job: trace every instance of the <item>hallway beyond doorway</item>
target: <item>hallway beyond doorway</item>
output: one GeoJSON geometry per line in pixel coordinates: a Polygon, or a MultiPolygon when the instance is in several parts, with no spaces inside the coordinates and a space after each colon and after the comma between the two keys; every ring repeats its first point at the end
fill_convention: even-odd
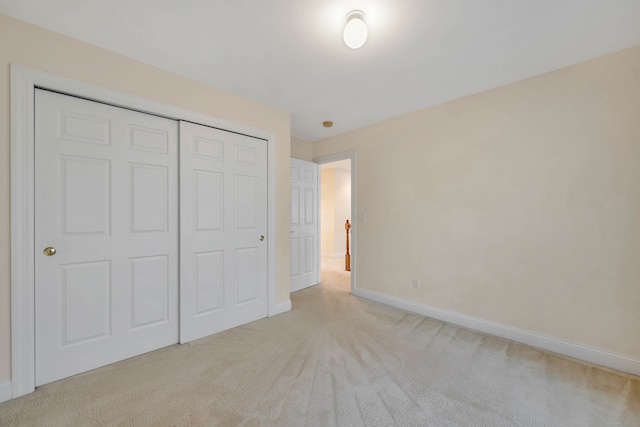
{"type": "Polygon", "coordinates": [[[320,165],[320,263],[321,283],[331,282],[329,286],[337,286],[350,294],[357,287],[356,229],[355,218],[356,212],[355,205],[357,189],[356,178],[356,151],[347,151],[313,159],[320,165]],[[345,223],[348,219],[350,224],[349,236],[350,272],[345,270],[345,257],[347,250],[346,246],[345,223]]]}

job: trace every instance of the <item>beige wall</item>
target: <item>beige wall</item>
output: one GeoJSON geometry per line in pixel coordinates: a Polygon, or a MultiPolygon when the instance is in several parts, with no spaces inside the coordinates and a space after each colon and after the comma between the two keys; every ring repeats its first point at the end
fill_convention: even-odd
{"type": "Polygon", "coordinates": [[[313,143],[301,139],[295,138],[291,138],[291,157],[302,160],[313,161],[313,143]]]}
{"type": "Polygon", "coordinates": [[[359,213],[367,213],[367,222],[357,222],[358,287],[640,359],[640,46],[628,50],[384,122],[314,143],[314,157],[322,156],[354,148],[357,152],[357,204],[359,213]],[[421,277],[422,288],[411,288],[411,276],[421,277]]]}
{"type": "Polygon", "coordinates": [[[290,135],[290,114],[144,64],[110,52],[45,30],[0,14],[0,128],[0,382],[10,377],[10,161],[10,83],[9,78],[10,64],[14,63],[53,73],[62,76],[220,118],[272,132],[276,138],[276,213],[277,253],[276,266],[278,301],[289,300],[289,181],[290,135]]]}

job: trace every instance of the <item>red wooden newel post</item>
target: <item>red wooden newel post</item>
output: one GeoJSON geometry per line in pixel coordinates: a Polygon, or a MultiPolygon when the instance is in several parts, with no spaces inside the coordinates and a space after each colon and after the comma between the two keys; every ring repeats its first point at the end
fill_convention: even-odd
{"type": "Polygon", "coordinates": [[[351,223],[350,225],[348,218],[345,223],[346,237],[346,245],[345,266],[345,271],[351,271],[350,264],[349,242],[349,231],[351,227],[351,223]]]}

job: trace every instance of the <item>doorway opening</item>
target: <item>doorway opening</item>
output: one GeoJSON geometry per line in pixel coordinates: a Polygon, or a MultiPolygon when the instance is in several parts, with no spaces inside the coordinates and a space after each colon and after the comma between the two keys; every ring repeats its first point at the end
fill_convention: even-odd
{"type": "Polygon", "coordinates": [[[354,248],[354,231],[352,217],[354,213],[353,204],[353,171],[351,154],[347,153],[340,158],[317,159],[320,166],[320,257],[321,283],[348,293],[353,291],[353,281],[352,276],[355,265],[354,248]]]}

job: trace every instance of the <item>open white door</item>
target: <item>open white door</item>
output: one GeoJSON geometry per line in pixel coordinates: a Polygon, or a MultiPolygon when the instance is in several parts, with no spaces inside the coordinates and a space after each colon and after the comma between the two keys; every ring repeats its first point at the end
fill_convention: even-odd
{"type": "Polygon", "coordinates": [[[180,204],[181,208],[180,261],[180,307],[181,311],[180,340],[183,343],[265,317],[268,309],[267,288],[267,141],[188,122],[180,122],[180,204]]]}
{"type": "Polygon", "coordinates": [[[290,165],[291,169],[290,182],[291,223],[290,246],[290,284],[292,292],[318,284],[320,280],[319,275],[319,267],[318,236],[319,232],[318,213],[318,165],[314,163],[292,158],[290,165]]]}
{"type": "Polygon", "coordinates": [[[36,386],[175,343],[178,339],[178,211],[177,188],[177,121],[170,120],[43,90],[36,90],[35,151],[35,291],[36,386]]]}

